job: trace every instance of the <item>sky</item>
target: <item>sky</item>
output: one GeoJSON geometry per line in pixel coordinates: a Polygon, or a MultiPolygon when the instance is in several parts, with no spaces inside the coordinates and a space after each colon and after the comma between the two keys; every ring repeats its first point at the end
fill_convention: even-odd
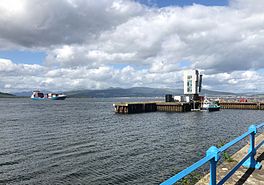
{"type": "Polygon", "coordinates": [[[183,88],[183,71],[189,69],[199,69],[203,75],[203,89],[232,92],[264,92],[264,4],[262,0],[225,0],[221,1],[205,0],[45,0],[0,0],[0,92],[12,92],[31,91],[36,89],[54,91],[65,91],[85,89],[104,89],[112,87],[119,87],[126,88],[139,86],[161,88],[183,88]]]}

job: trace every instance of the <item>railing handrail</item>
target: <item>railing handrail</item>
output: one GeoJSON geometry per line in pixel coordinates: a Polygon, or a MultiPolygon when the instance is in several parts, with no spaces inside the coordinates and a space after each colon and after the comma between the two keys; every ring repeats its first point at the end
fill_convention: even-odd
{"type": "Polygon", "coordinates": [[[262,123],[258,125],[257,124],[257,129],[262,128],[260,127],[264,127],[264,122],[262,123]]]}
{"type": "MultiPolygon", "coordinates": [[[[180,172],[166,181],[165,180],[166,184],[172,184],[176,182],[192,172],[198,168],[202,166],[214,157],[212,156],[207,156],[203,158],[192,165],[184,170],[180,172]]],[[[160,184],[163,185],[163,183],[160,184]]]]}
{"type": "Polygon", "coordinates": [[[220,148],[219,149],[220,152],[222,152],[226,150],[240,141],[246,137],[251,134],[252,131],[248,131],[246,132],[240,136],[229,142],[220,148]]]}
{"type": "Polygon", "coordinates": [[[251,125],[248,129],[248,131],[244,133],[240,136],[229,142],[220,148],[218,149],[217,147],[213,146],[209,148],[206,153],[206,156],[187,168],[165,181],[160,184],[161,185],[171,185],[177,182],[189,174],[196,170],[202,166],[206,163],[210,161],[210,185],[216,185],[216,165],[220,158],[220,154],[229,148],[245,138],[245,137],[250,136],[250,147],[248,153],[223,179],[219,181],[218,185],[224,184],[224,182],[232,176],[239,167],[243,165],[243,166],[253,168],[257,168],[257,169],[261,168],[261,164],[257,162],[254,158],[257,149],[261,147],[264,143],[264,140],[260,142],[256,147],[255,144],[255,135],[257,132],[257,130],[264,126],[264,122],[258,125],[251,125]]]}

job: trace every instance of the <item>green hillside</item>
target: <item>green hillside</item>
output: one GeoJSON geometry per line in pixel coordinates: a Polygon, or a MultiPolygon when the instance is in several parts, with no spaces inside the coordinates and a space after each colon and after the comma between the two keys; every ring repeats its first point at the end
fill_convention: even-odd
{"type": "MultiPolygon", "coordinates": [[[[66,92],[64,93],[70,97],[96,97],[100,98],[105,97],[103,98],[112,97],[163,97],[166,95],[164,94],[182,95],[183,93],[183,89],[175,89],[163,88],[165,89],[159,88],[139,87],[135,87],[126,89],[120,88],[112,88],[101,90],[86,90],[74,91],[66,92]]],[[[202,90],[201,95],[213,96],[222,95],[233,95],[233,93],[221,92],[218,91],[202,90]]]]}
{"type": "Polygon", "coordinates": [[[0,98],[12,98],[16,96],[8,93],[4,93],[0,92],[0,98]]]}

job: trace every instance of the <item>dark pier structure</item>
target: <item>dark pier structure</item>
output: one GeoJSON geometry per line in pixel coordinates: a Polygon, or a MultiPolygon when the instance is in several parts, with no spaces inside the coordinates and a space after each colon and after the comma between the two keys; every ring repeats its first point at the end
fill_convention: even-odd
{"type": "Polygon", "coordinates": [[[239,109],[256,110],[264,110],[264,102],[220,102],[220,105],[222,109],[239,109]]]}
{"type": "MultiPolygon", "coordinates": [[[[192,111],[192,109],[197,109],[197,106],[199,109],[200,103],[198,102],[195,103],[195,108],[193,103],[179,102],[130,102],[126,103],[118,103],[114,104],[115,110],[116,113],[125,114],[141,113],[154,112],[158,111],[159,112],[188,112],[192,111]]],[[[219,104],[221,107],[221,109],[233,109],[252,110],[264,110],[264,102],[220,102],[219,104]]]]}
{"type": "Polygon", "coordinates": [[[129,103],[118,103],[113,105],[115,108],[115,112],[118,113],[124,114],[139,113],[149,112],[153,112],[157,111],[157,108],[156,103],[148,102],[133,102],[129,103]]]}
{"type": "Polygon", "coordinates": [[[192,108],[193,104],[189,103],[172,102],[158,102],[160,103],[156,103],[157,111],[164,112],[190,112],[192,108]]]}
{"type": "Polygon", "coordinates": [[[134,102],[136,103],[130,102],[132,103],[117,103],[113,105],[115,108],[115,112],[118,113],[124,114],[139,113],[154,112],[158,111],[163,112],[187,112],[191,111],[192,107],[192,104],[190,103],[170,102],[134,102]]]}

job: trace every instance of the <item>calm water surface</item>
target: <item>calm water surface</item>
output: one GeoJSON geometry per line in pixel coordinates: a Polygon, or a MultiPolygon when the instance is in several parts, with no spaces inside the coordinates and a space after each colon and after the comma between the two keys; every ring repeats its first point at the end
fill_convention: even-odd
{"type": "Polygon", "coordinates": [[[163,113],[159,112],[153,113],[126,115],[119,115],[114,113],[112,103],[122,101],[134,101],[134,99],[78,99],[73,98],[62,101],[33,101],[29,99],[0,99],[0,184],[111,184],[157,184],[200,159],[211,145],[215,145],[222,141],[229,141],[246,131],[248,126],[254,123],[259,123],[264,121],[263,111],[238,110],[222,110],[218,112],[163,113]]]}

